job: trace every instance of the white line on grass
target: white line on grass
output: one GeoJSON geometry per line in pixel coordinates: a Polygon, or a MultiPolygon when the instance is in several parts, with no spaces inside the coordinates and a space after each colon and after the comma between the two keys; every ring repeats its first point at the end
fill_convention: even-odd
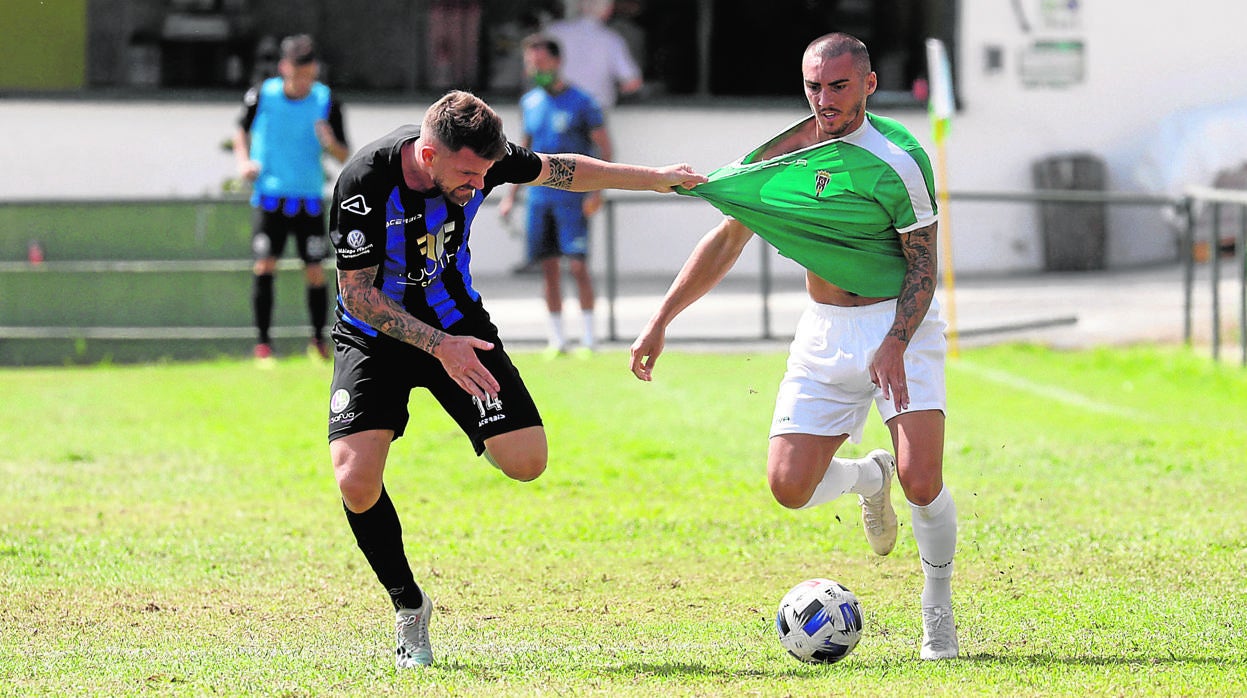
{"type": "Polygon", "coordinates": [[[1154,417],[1131,408],[1098,401],[1081,394],[1055,386],[1036,383],[1016,374],[961,359],[947,363],[950,368],[963,370],[977,377],[1024,391],[1049,399],[1093,412],[1145,421],[1155,421],[1154,417]]]}

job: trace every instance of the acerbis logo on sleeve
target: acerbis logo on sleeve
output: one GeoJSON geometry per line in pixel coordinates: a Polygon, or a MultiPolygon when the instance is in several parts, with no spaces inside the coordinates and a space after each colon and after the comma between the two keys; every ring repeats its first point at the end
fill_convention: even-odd
{"type": "Polygon", "coordinates": [[[340,205],[341,209],[358,215],[367,215],[372,209],[366,203],[365,199],[362,194],[356,194],[343,201],[340,205]]]}

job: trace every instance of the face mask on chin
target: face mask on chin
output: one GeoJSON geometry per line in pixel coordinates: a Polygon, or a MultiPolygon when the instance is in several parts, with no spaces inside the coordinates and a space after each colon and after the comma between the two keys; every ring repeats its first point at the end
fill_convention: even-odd
{"type": "Polygon", "coordinates": [[[557,75],[553,72],[545,71],[534,72],[531,78],[533,83],[537,88],[547,89],[555,83],[557,75]]]}

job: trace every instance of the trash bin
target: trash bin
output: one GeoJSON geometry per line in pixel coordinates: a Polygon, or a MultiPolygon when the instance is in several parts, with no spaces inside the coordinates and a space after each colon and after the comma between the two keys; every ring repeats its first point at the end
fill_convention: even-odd
{"type": "MultiPolygon", "coordinates": [[[[1100,270],[1105,268],[1107,216],[1106,203],[1056,202],[1040,202],[1040,208],[1044,255],[1044,269],[1050,271],[1077,271],[1100,270]]],[[[1033,165],[1034,182],[1037,189],[1050,190],[1105,191],[1106,186],[1106,167],[1102,159],[1092,154],[1071,154],[1044,158],[1033,165]]]]}

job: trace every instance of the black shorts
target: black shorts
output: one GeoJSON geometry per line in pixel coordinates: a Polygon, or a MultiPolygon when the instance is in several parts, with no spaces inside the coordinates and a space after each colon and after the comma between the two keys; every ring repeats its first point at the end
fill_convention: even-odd
{"type": "Polygon", "coordinates": [[[252,250],[255,259],[280,258],[284,251],[289,236],[294,235],[299,258],[306,264],[321,263],[327,256],[327,240],[325,230],[325,215],[323,210],[311,215],[300,205],[294,212],[287,212],[284,198],[275,210],[267,211],[260,207],[254,208],[253,219],[252,250]]]}
{"type": "Polygon", "coordinates": [[[426,388],[469,438],[478,456],[485,451],[484,441],[490,437],[543,424],[537,408],[518,371],[505,351],[495,330],[474,335],[494,343],[494,350],[477,352],[483,364],[500,384],[497,400],[486,403],[473,397],[450,378],[439,361],[428,353],[387,336],[368,337],[356,328],[339,321],[332,331],[335,353],[328,426],[329,441],[351,434],[374,429],[393,430],[395,440],[403,435],[410,416],[407,407],[412,388],[426,388]]]}

